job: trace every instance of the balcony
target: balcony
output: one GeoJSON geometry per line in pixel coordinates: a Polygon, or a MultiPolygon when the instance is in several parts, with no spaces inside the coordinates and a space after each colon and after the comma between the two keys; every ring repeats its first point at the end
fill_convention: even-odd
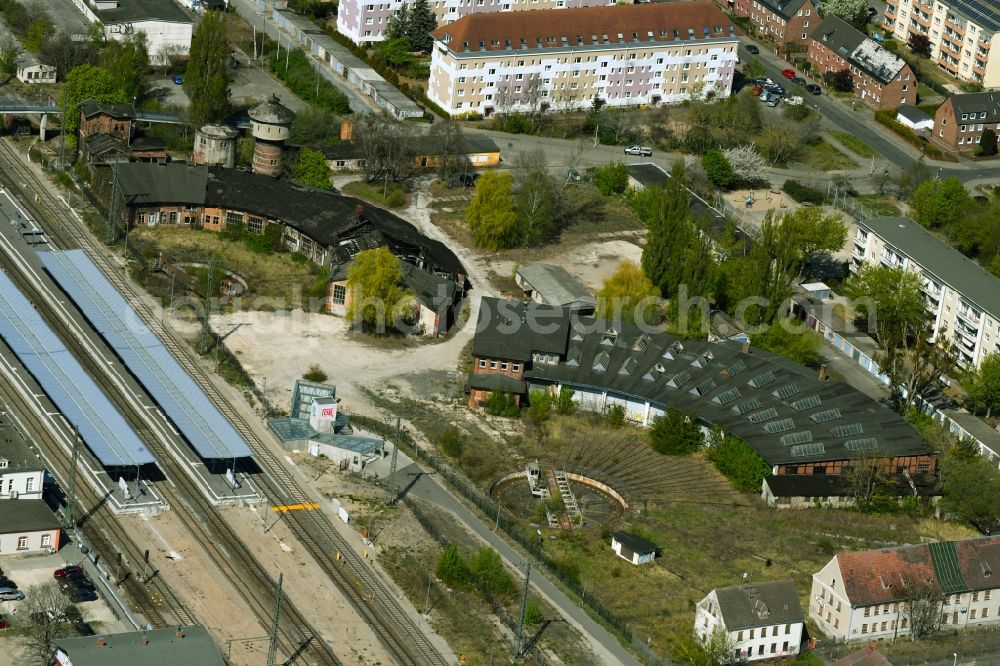
{"type": "Polygon", "coordinates": [[[964,323],[973,330],[978,331],[979,324],[981,317],[981,313],[977,313],[973,310],[966,308],[959,307],[956,311],[956,315],[959,321],[964,323]]]}

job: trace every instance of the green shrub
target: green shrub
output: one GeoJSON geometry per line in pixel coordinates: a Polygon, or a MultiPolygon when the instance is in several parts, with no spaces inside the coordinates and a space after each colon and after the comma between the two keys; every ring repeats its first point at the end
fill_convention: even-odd
{"type": "Polygon", "coordinates": [[[485,588],[495,594],[505,595],[511,593],[515,587],[514,583],[504,566],[497,551],[485,545],[479,549],[469,563],[468,568],[485,588]]]}
{"type": "Polygon", "coordinates": [[[573,399],[574,391],[567,387],[562,387],[556,399],[556,410],[559,415],[569,415],[574,413],[577,408],[577,404],[573,399]]]}
{"type": "Polygon", "coordinates": [[[280,79],[301,99],[320,108],[339,114],[347,114],[351,112],[349,101],[346,95],[329,81],[320,76],[306,54],[301,49],[294,49],[285,58],[268,58],[268,64],[271,72],[280,79]]]}
{"type": "Polygon", "coordinates": [[[453,425],[445,429],[439,436],[437,441],[437,445],[439,449],[451,458],[456,459],[460,458],[464,450],[465,440],[460,429],[453,425]]]}
{"type": "Polygon", "coordinates": [[[665,414],[655,419],[649,433],[653,449],[662,454],[673,455],[688,455],[699,449],[704,443],[704,436],[700,427],[694,418],[675,409],[669,407],[665,414]]]}
{"type": "Polygon", "coordinates": [[[825,201],[825,195],[823,191],[802,184],[794,180],[786,180],[781,189],[788,194],[791,198],[800,203],[821,204],[825,201]]]}
{"type": "Polygon", "coordinates": [[[612,405],[607,416],[609,425],[614,428],[618,428],[624,425],[626,413],[624,406],[617,403],[612,405]]]}
{"type": "Polygon", "coordinates": [[[327,373],[321,369],[318,364],[312,364],[309,368],[307,372],[303,374],[302,378],[308,381],[317,382],[319,383],[327,381],[328,377],[327,373]]]}
{"type": "Polygon", "coordinates": [[[494,416],[500,416],[513,418],[518,416],[520,412],[518,405],[514,396],[510,392],[492,391],[484,402],[484,407],[487,414],[494,416]]]}
{"type": "Polygon", "coordinates": [[[462,585],[468,580],[469,570],[467,565],[459,553],[456,545],[452,544],[440,553],[435,568],[435,573],[438,578],[447,584],[452,585],[462,585]]]}
{"type": "Polygon", "coordinates": [[[763,458],[746,442],[734,436],[726,436],[707,451],[707,456],[714,464],[720,473],[727,477],[735,488],[742,492],[757,492],[761,490],[763,479],[771,472],[771,468],[763,458]]]}
{"type": "Polygon", "coordinates": [[[541,390],[532,390],[529,395],[529,402],[528,413],[531,419],[536,423],[541,423],[549,419],[551,412],[552,400],[552,396],[549,391],[541,390]]]}
{"type": "Polygon", "coordinates": [[[897,121],[895,111],[887,110],[880,110],[875,113],[875,119],[912,145],[922,149],[925,155],[930,158],[937,159],[952,159],[950,155],[945,155],[937,146],[920,138],[913,130],[903,125],[897,121]]]}
{"type": "Polygon", "coordinates": [[[525,624],[531,626],[536,626],[542,623],[544,619],[540,605],[536,601],[531,601],[526,605],[525,612],[525,624]]]}
{"type": "Polygon", "coordinates": [[[615,194],[621,194],[625,192],[628,186],[629,171],[627,165],[621,162],[615,162],[607,165],[593,168],[592,173],[592,178],[594,183],[597,188],[603,195],[608,196],[615,194]]]}
{"type": "Polygon", "coordinates": [[[406,205],[407,201],[406,195],[402,190],[396,189],[389,193],[388,197],[386,199],[386,205],[390,208],[400,208],[406,205]]]}

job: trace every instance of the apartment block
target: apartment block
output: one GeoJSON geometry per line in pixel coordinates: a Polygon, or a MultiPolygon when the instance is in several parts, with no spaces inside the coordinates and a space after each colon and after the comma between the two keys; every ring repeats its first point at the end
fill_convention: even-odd
{"type": "Polygon", "coordinates": [[[927,308],[938,334],[948,336],[954,344],[959,364],[964,368],[975,368],[988,354],[1000,352],[1000,280],[911,219],[900,217],[882,217],[858,221],[851,262],[852,272],[865,263],[898,267],[917,273],[922,279],[927,308]]]}
{"type": "Polygon", "coordinates": [[[909,66],[898,56],[882,46],[837,16],[832,15],[825,18],[813,33],[810,40],[808,56],[816,69],[823,73],[840,71],[846,69],[851,73],[854,83],[854,90],[863,102],[876,109],[894,109],[903,104],[915,104],[917,100],[917,79],[909,66]]]}
{"type": "Polygon", "coordinates": [[[931,59],[952,76],[963,80],[981,83],[986,87],[1000,86],[1000,61],[995,55],[1000,47],[994,48],[994,40],[1000,30],[1000,8],[997,4],[983,0],[888,0],[883,19],[883,26],[902,42],[907,43],[911,34],[920,34],[928,37],[931,47],[931,59]]]}
{"type": "MultiPolygon", "coordinates": [[[[436,17],[438,26],[444,26],[470,14],[607,6],[616,4],[615,0],[432,0],[429,4],[436,17]]],[[[356,43],[384,41],[391,17],[407,5],[412,5],[414,0],[395,0],[387,2],[369,2],[365,0],[342,0],[338,6],[337,29],[356,43]]]]}
{"type": "Polygon", "coordinates": [[[738,43],[737,31],[726,16],[711,2],[695,1],[494,14],[473,14],[436,30],[427,96],[450,114],[478,113],[486,117],[498,112],[564,110],[589,107],[596,98],[608,106],[659,105],[688,99],[730,95],[738,43]]]}
{"type": "Polygon", "coordinates": [[[821,631],[834,640],[890,640],[908,635],[914,623],[930,623],[945,631],[956,631],[998,624],[1000,620],[1000,585],[992,572],[1000,569],[1000,537],[993,536],[957,541],[949,541],[857,552],[840,553],[814,575],[809,601],[809,614],[821,631]]]}
{"type": "Polygon", "coordinates": [[[746,662],[796,656],[799,652],[804,632],[803,616],[793,580],[749,584],[714,589],[696,605],[695,633],[704,641],[718,630],[726,631],[734,647],[733,662],[746,662]]]}
{"type": "Polygon", "coordinates": [[[810,0],[788,0],[784,2],[777,0],[728,0],[729,10],[739,16],[748,17],[758,33],[770,38],[782,45],[789,43],[796,43],[807,47],[809,36],[821,20],[815,4],[810,0]]]}
{"type": "Polygon", "coordinates": [[[957,94],[948,97],[935,113],[933,139],[942,146],[951,151],[962,151],[973,150],[980,142],[985,129],[997,130],[1000,119],[1000,94],[993,92],[957,94]]]}

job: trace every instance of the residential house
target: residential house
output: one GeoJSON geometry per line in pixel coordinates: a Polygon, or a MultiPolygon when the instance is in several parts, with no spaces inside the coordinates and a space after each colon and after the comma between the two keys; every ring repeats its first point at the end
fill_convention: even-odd
{"type": "Polygon", "coordinates": [[[983,132],[988,128],[997,133],[1000,120],[1000,93],[990,91],[974,93],[961,93],[948,96],[935,113],[933,128],[933,140],[949,151],[970,151],[980,144],[983,132]]]}
{"type": "Polygon", "coordinates": [[[0,422],[0,481],[0,499],[25,499],[29,500],[42,499],[46,472],[38,456],[34,454],[21,437],[19,433],[11,427],[9,420],[3,418],[0,422]]]}
{"type": "Polygon", "coordinates": [[[92,99],[87,99],[79,104],[80,117],[79,122],[79,137],[82,142],[92,135],[106,135],[127,144],[131,139],[133,132],[133,123],[135,116],[135,110],[132,104],[111,104],[99,103],[92,99]]]}
{"type": "Polygon", "coordinates": [[[690,99],[730,96],[739,35],[729,19],[711,2],[697,0],[493,14],[472,14],[435,30],[427,97],[451,115],[476,114],[484,116],[517,111],[533,112],[589,108],[596,100],[610,107],[647,105],[656,106],[690,99]]]}
{"type": "Polygon", "coordinates": [[[470,378],[470,408],[479,405],[494,390],[505,390],[525,398],[530,390],[571,390],[579,408],[600,413],[621,404],[629,421],[648,426],[671,406],[695,417],[703,427],[718,426],[744,440],[764,458],[775,474],[841,474],[861,458],[877,458],[888,474],[936,472],[936,453],[928,452],[926,442],[905,419],[845,383],[828,381],[817,372],[744,343],[681,339],[667,332],[647,332],[632,324],[571,315],[566,309],[530,302],[483,298],[472,348],[473,372],[470,378]]]}
{"type": "Polygon", "coordinates": [[[821,20],[816,4],[810,0],[728,0],[729,9],[739,16],[747,16],[758,33],[774,41],[784,50],[790,43],[806,51],[809,36],[821,20]]]}
{"type": "Polygon", "coordinates": [[[564,267],[546,264],[530,264],[516,268],[514,279],[516,284],[524,290],[526,296],[539,303],[563,307],[583,315],[594,313],[596,306],[595,298],[578,279],[572,276],[564,267]]]}
{"type": "Polygon", "coordinates": [[[615,554],[635,565],[654,562],[658,548],[653,542],[635,535],[620,531],[611,534],[611,547],[615,554]]]}
{"type": "Polygon", "coordinates": [[[902,43],[908,43],[911,35],[922,35],[928,38],[930,45],[930,58],[948,74],[962,80],[978,83],[987,88],[997,87],[1000,83],[1000,58],[996,55],[1000,50],[993,45],[1000,28],[1000,15],[995,4],[989,0],[887,0],[883,18],[883,27],[902,43]]]}
{"type": "Polygon", "coordinates": [[[863,102],[877,110],[894,109],[901,105],[917,103],[917,79],[910,67],[904,60],[864,34],[836,15],[826,17],[813,33],[809,43],[809,61],[822,74],[848,69],[853,79],[854,90],[863,102]]]}
{"type": "Polygon", "coordinates": [[[59,548],[61,531],[59,522],[44,500],[37,499],[2,499],[0,503],[0,556],[37,553],[59,548]]]}
{"type": "MultiPolygon", "coordinates": [[[[400,286],[415,295],[415,310],[411,329],[416,333],[422,335],[437,336],[446,333],[456,321],[461,305],[464,290],[454,277],[430,272],[404,261],[400,263],[400,286]]],[[[328,278],[327,311],[345,317],[355,296],[347,281],[352,261],[334,266],[328,278]]]]}
{"type": "Polygon", "coordinates": [[[846,641],[895,639],[909,634],[914,623],[929,624],[948,631],[1000,624],[1000,583],[994,571],[1000,572],[1000,535],[957,541],[936,542],[838,554],[813,577],[808,613],[822,632],[834,639],[846,641]]]}
{"type": "Polygon", "coordinates": [[[959,363],[963,368],[975,368],[988,354],[1000,352],[1000,280],[913,220],[901,217],[881,217],[858,221],[850,267],[855,272],[865,263],[907,269],[921,277],[928,312],[932,317],[934,331],[952,338],[959,363]]]}
{"type": "Polygon", "coordinates": [[[224,666],[227,662],[207,631],[196,625],[80,637],[55,638],[53,660],[53,666],[224,666]]]}
{"type": "Polygon", "coordinates": [[[793,582],[789,580],[745,584],[713,590],[697,604],[694,630],[700,639],[705,640],[717,631],[724,631],[735,645],[733,661],[749,661],[768,660],[798,655],[804,633],[803,614],[793,582]]]}

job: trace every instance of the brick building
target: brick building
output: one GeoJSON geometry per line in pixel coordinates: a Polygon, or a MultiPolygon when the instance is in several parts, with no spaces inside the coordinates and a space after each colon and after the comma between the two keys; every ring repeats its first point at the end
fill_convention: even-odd
{"type": "Polygon", "coordinates": [[[82,144],[89,136],[100,134],[106,135],[123,142],[128,143],[132,135],[135,112],[133,105],[129,104],[101,104],[90,98],[80,103],[79,137],[82,144]]]}
{"type": "Polygon", "coordinates": [[[877,43],[837,16],[831,15],[824,19],[811,36],[808,59],[820,73],[837,72],[846,69],[852,74],[855,91],[863,102],[877,110],[894,109],[903,104],[915,104],[917,100],[917,80],[910,67],[901,58],[877,43]]]}
{"type": "Polygon", "coordinates": [[[955,151],[973,150],[980,143],[983,132],[987,129],[997,130],[997,126],[1000,121],[1000,92],[986,92],[955,94],[947,98],[935,113],[933,132],[933,140],[948,150],[955,151]]]}
{"type": "Polygon", "coordinates": [[[739,16],[748,17],[758,33],[772,39],[780,45],[795,43],[807,48],[809,36],[822,20],[812,0],[788,0],[784,2],[777,0],[728,0],[729,9],[739,16]]]}

